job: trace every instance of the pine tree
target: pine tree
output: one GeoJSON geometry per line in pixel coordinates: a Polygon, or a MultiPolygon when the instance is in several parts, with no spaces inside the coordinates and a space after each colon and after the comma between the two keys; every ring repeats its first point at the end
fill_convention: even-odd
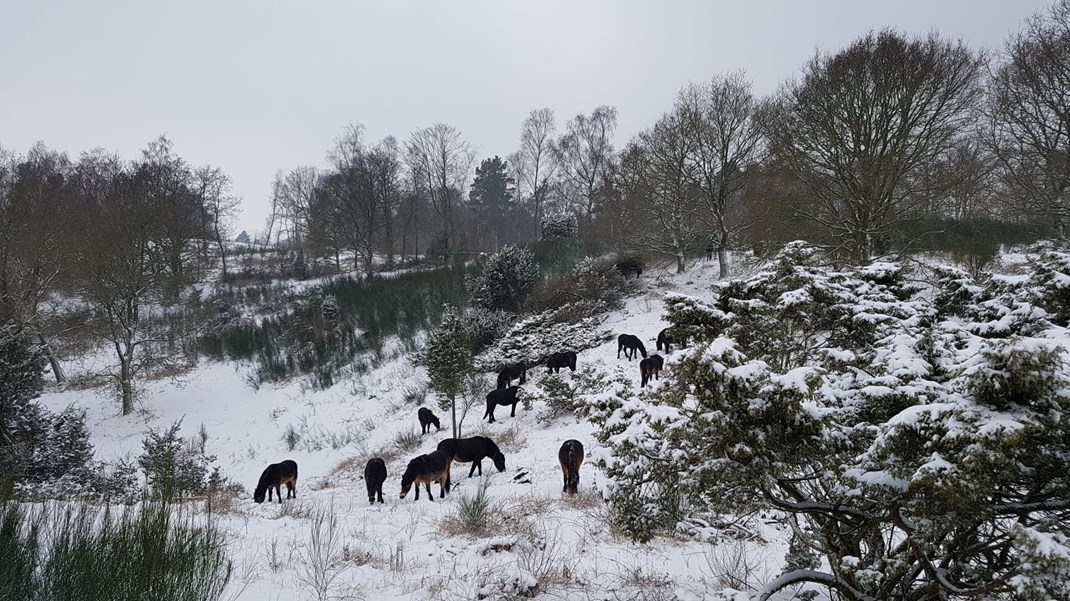
{"type": "Polygon", "coordinates": [[[493,234],[493,248],[498,250],[502,245],[516,241],[516,232],[510,229],[514,209],[513,194],[515,190],[513,178],[508,175],[506,162],[497,156],[482,161],[476,171],[469,198],[493,234]]]}
{"type": "Polygon", "coordinates": [[[521,247],[505,246],[486,261],[480,274],[473,279],[470,285],[474,302],[481,307],[492,310],[518,311],[527,295],[534,287],[539,277],[539,268],[531,251],[521,247]]]}
{"type": "Polygon", "coordinates": [[[424,355],[431,386],[440,396],[440,407],[450,410],[453,438],[459,437],[460,429],[457,413],[457,398],[462,392],[466,375],[473,370],[473,333],[470,325],[455,309],[449,309],[445,313],[439,326],[429,334],[424,355]]]}

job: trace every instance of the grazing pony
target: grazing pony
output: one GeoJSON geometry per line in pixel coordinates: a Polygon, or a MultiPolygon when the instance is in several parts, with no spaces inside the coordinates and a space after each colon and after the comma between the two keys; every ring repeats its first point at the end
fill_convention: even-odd
{"type": "Polygon", "coordinates": [[[432,453],[418,456],[410,461],[402,477],[400,498],[404,499],[415,482],[415,499],[419,501],[420,484],[424,484],[426,489],[429,500],[433,501],[434,497],[431,491],[431,483],[437,481],[440,485],[440,498],[444,498],[445,494],[449,492],[450,484],[450,473],[451,457],[441,450],[437,450],[432,453]]]}
{"type": "Polygon", "coordinates": [[[629,258],[622,258],[615,264],[616,268],[622,275],[625,278],[634,273],[637,280],[641,276],[643,264],[641,260],[637,258],[631,257],[629,258]]]}
{"type": "Polygon", "coordinates": [[[571,439],[564,442],[559,451],[559,460],[564,476],[564,485],[563,492],[567,493],[576,494],[577,492],[579,477],[579,470],[584,458],[584,453],[583,446],[578,440],[571,439]]]}
{"type": "Polygon", "coordinates": [[[421,407],[418,411],[418,419],[422,430],[421,434],[425,434],[430,430],[430,426],[433,424],[437,431],[441,429],[439,418],[429,409],[425,407],[421,407]]]}
{"type": "Polygon", "coordinates": [[[457,462],[473,462],[469,477],[473,476],[477,468],[482,477],[482,460],[489,456],[500,473],[506,470],[505,458],[495,443],[487,437],[477,436],[476,437],[456,439],[450,438],[444,440],[438,444],[437,450],[444,452],[457,462]]]}
{"type": "Polygon", "coordinates": [[[667,353],[671,352],[671,345],[676,344],[682,346],[687,344],[687,336],[679,337],[670,333],[668,327],[659,332],[656,343],[656,349],[659,351],[663,350],[667,353]]]}
{"type": "Polygon", "coordinates": [[[618,338],[618,353],[617,357],[619,360],[621,350],[625,350],[625,357],[630,360],[634,358],[636,350],[645,359],[647,356],[647,352],[643,343],[638,337],[628,334],[621,334],[618,338]]]}
{"type": "Polygon", "coordinates": [[[568,367],[570,371],[575,372],[577,355],[575,352],[571,351],[553,353],[547,360],[546,364],[549,372],[558,373],[561,368],[568,367]]]}
{"type": "Polygon", "coordinates": [[[493,390],[486,395],[487,409],[483,418],[489,417],[488,423],[495,423],[494,410],[497,405],[512,405],[511,417],[515,417],[516,404],[519,402],[518,393],[520,386],[510,386],[509,388],[493,390]]]}
{"type": "Polygon", "coordinates": [[[384,503],[382,488],[384,483],[387,478],[387,471],[384,459],[376,457],[369,460],[364,471],[364,475],[370,503],[374,504],[377,498],[379,503],[384,503]]]}
{"type": "Polygon", "coordinates": [[[654,354],[647,358],[640,361],[641,386],[645,387],[649,381],[651,377],[658,380],[660,372],[664,365],[664,360],[660,355],[654,354]]]}
{"type": "Polygon", "coordinates": [[[522,385],[526,383],[526,366],[522,361],[514,364],[508,365],[499,372],[497,379],[497,388],[502,389],[507,388],[513,380],[519,379],[519,383],[522,385]]]}
{"type": "Polygon", "coordinates": [[[259,504],[265,501],[265,492],[268,501],[272,501],[272,488],[280,504],[283,500],[280,485],[285,484],[287,488],[287,498],[296,498],[296,489],[298,473],[297,463],[289,459],[279,463],[269,465],[262,474],[254,493],[254,501],[259,504]]]}

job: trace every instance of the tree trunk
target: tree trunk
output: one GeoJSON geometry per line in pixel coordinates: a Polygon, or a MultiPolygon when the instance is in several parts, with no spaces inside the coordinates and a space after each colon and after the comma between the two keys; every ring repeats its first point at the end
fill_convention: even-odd
{"type": "Polygon", "coordinates": [[[723,279],[728,278],[730,274],[730,270],[727,250],[726,246],[722,245],[717,250],[719,269],[719,279],[723,279]]]}
{"type": "Polygon", "coordinates": [[[677,273],[684,273],[685,269],[685,258],[682,253],[677,255],[677,273]]]}
{"type": "Polygon", "coordinates": [[[56,379],[56,384],[62,384],[68,381],[61,364],[55,354],[51,347],[46,341],[43,335],[38,334],[38,338],[45,355],[49,362],[54,375],[56,379]]]}
{"type": "Polygon", "coordinates": [[[217,235],[217,242],[220,252],[222,268],[222,274],[223,278],[227,278],[227,269],[225,248],[221,237],[217,235]]]}
{"type": "Polygon", "coordinates": [[[456,402],[455,396],[450,396],[451,412],[451,417],[453,437],[455,439],[459,439],[459,425],[457,421],[456,402]]]}
{"type": "Polygon", "coordinates": [[[122,415],[127,415],[133,412],[133,376],[132,372],[133,354],[133,348],[129,347],[125,354],[121,352],[119,357],[121,370],[120,382],[122,397],[122,415]]]}

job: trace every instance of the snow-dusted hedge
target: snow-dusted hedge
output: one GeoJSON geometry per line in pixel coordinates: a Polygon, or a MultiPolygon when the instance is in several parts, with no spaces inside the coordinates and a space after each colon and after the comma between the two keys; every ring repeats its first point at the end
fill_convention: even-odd
{"type": "Polygon", "coordinates": [[[582,319],[573,323],[561,321],[559,314],[562,310],[567,311],[568,306],[557,310],[551,310],[519,320],[500,340],[476,357],[475,368],[482,371],[494,371],[507,364],[521,362],[532,365],[542,362],[552,353],[567,351],[579,352],[595,347],[612,338],[612,332],[600,327],[606,317],[604,313],[582,319]]]}
{"type": "Polygon", "coordinates": [[[543,218],[540,225],[540,241],[551,241],[572,238],[576,236],[578,232],[578,222],[575,214],[568,214],[563,213],[549,215],[543,218]]]}
{"type": "Polygon", "coordinates": [[[790,569],[768,585],[766,592],[807,581],[835,589],[841,598],[1070,598],[1070,389],[1069,335],[1052,299],[1056,280],[1043,265],[1070,264],[1070,255],[1048,256],[1028,276],[971,281],[964,273],[943,271],[935,278],[933,294],[919,294],[900,265],[884,264],[836,272],[817,266],[811,249],[793,244],[765,271],[746,281],[717,286],[712,299],[668,299],[671,323],[695,336],[700,344],[674,366],[672,380],[655,395],[618,394],[594,414],[605,449],[597,456],[608,478],[606,489],[618,525],[642,540],[706,514],[764,509],[781,510],[796,527],[790,569]],[[826,557],[823,571],[802,555],[815,551],[826,557]]]}

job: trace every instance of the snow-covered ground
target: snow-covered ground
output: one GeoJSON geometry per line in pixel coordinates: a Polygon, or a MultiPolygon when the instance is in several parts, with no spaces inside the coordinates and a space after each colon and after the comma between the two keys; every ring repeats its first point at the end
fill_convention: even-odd
{"type": "MultiPolygon", "coordinates": [[[[246,487],[246,494],[214,517],[230,535],[235,571],[225,599],[303,599],[327,592],[330,598],[407,599],[511,598],[525,592],[549,599],[732,599],[730,575],[749,577],[754,586],[779,574],[787,535],[774,519],[754,518],[741,527],[754,535],[745,542],[726,537],[712,543],[681,537],[639,545],[615,535],[605,520],[606,510],[596,492],[600,475],[590,460],[582,466],[579,496],[565,497],[556,453],[562,442],[572,437],[583,442],[589,458],[596,446],[592,424],[569,416],[545,425],[536,420],[542,401],[510,418],[507,406],[496,409],[496,424],[482,423],[483,406],[474,407],[464,424],[464,435],[484,434],[500,442],[508,469],[501,474],[485,459],[483,476],[494,509],[489,529],[477,537],[448,527],[461,497],[476,494],[481,478],[467,478],[469,464],[453,464],[451,495],[436,501],[399,499],[401,474],[410,458],[432,451],[448,435],[448,416],[426,401],[442,417],[443,431],[423,436],[419,448],[387,460],[386,504],[369,505],[362,476],[366,457],[392,446],[399,433],[418,432],[417,406],[403,402],[403,392],[426,381],[426,375],[403,355],[360,377],[319,392],[305,391],[299,382],[253,389],[245,380],[249,365],[205,362],[179,380],[144,381],[135,414],[123,417],[109,389],[49,391],[40,400],[54,411],[72,404],[86,410],[98,459],[138,456],[147,429],[161,430],[182,418],[182,436],[194,438],[202,428],[207,435],[206,449],[226,476],[246,487]],[[256,505],[251,493],[264,466],[286,459],[296,460],[300,472],[297,500],[256,505]],[[301,439],[290,451],[284,435],[292,429],[301,439]]],[[[700,263],[681,275],[654,272],[643,280],[644,292],[610,315],[604,326],[613,332],[639,335],[653,354],[655,337],[664,326],[662,297],[669,291],[705,297],[718,272],[715,263],[700,263]]],[[[616,340],[579,354],[578,363],[611,375],[620,370],[639,388],[638,360],[616,359],[616,340]]],[[[530,370],[528,388],[536,388],[546,369],[530,370]]]]}

